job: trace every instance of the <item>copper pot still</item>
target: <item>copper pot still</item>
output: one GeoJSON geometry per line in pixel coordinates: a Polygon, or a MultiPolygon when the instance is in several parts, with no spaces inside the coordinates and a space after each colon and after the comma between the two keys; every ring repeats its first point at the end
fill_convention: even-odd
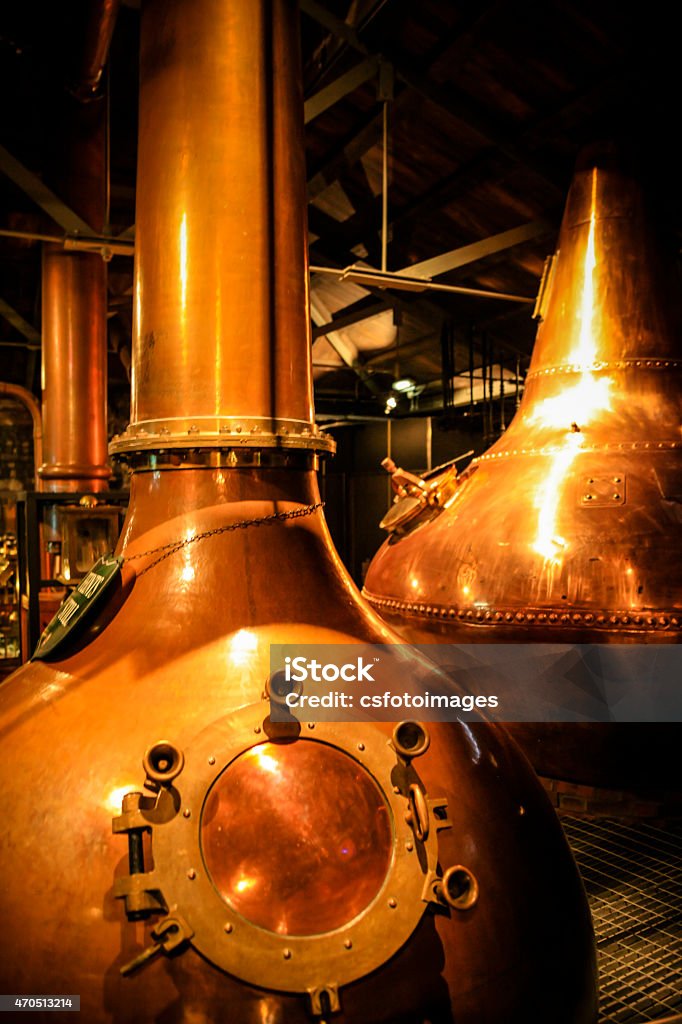
{"type": "MultiPolygon", "coordinates": [[[[679,510],[681,469],[679,317],[671,277],[647,218],[642,189],[621,146],[601,144],[582,154],[567,201],[556,253],[546,271],[537,305],[541,320],[520,407],[505,434],[458,476],[455,469],[403,491],[385,519],[390,535],[369,566],[363,594],[383,618],[413,643],[678,643],[681,637],[682,595],[678,568],[682,551],[679,510]]],[[[651,784],[672,778],[668,726],[521,724],[508,726],[540,773],[610,786],[651,784]]]]}
{"type": "Polygon", "coordinates": [[[3,933],[0,978],[3,992],[78,994],[87,1021],[232,1021],[236,1024],[416,1022],[586,1024],[597,1019],[593,938],[584,892],[558,822],[525,760],[503,730],[483,724],[325,725],[278,733],[267,715],[270,643],[393,642],[398,639],[360,598],[333,549],[321,510],[315,470],[318,452],[330,445],[313,423],[307,295],[304,165],[296,9],[286,0],[150,0],[143,4],[132,424],[111,446],[134,465],[130,508],[117,553],[126,559],[85,628],[48,657],[23,667],[0,690],[5,810],[1,856],[3,933]]]}

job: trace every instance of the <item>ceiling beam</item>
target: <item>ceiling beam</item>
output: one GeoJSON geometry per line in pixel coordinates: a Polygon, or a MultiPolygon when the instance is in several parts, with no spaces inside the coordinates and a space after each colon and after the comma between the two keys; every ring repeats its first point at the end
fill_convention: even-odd
{"type": "Polygon", "coordinates": [[[9,152],[6,148],[0,145],[0,170],[11,180],[35,203],[40,207],[69,234],[80,234],[88,236],[93,234],[92,228],[46,186],[40,177],[28,169],[9,152]]]}
{"type": "Polygon", "coordinates": [[[368,57],[304,102],[304,120],[307,124],[372,78],[376,76],[380,62],[378,57],[368,57]]]}
{"type": "Polygon", "coordinates": [[[327,323],[314,326],[312,333],[313,342],[319,337],[324,336],[330,331],[337,331],[371,318],[385,311],[392,309],[392,305],[383,300],[376,301],[372,296],[368,296],[332,315],[332,319],[327,323]]]}
{"type": "Polygon", "coordinates": [[[39,332],[27,321],[8,303],[4,299],[0,298],[0,315],[6,320],[18,331],[22,334],[29,344],[29,346],[24,345],[23,347],[34,347],[39,348],[41,343],[41,337],[39,332]]]}
{"type": "Polygon", "coordinates": [[[400,276],[433,278],[482,259],[487,256],[505,251],[521,243],[544,236],[553,231],[553,227],[545,221],[540,220],[530,222],[504,232],[499,233],[406,267],[394,272],[400,276]]]}

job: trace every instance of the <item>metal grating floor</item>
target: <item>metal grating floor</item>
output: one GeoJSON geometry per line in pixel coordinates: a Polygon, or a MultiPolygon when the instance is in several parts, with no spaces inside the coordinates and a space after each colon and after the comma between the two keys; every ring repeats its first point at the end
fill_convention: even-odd
{"type": "Polygon", "coordinates": [[[682,822],[665,831],[648,824],[629,825],[614,819],[591,820],[567,817],[562,822],[583,878],[589,899],[596,933],[600,981],[600,1024],[640,1024],[682,1014],[682,822]]]}

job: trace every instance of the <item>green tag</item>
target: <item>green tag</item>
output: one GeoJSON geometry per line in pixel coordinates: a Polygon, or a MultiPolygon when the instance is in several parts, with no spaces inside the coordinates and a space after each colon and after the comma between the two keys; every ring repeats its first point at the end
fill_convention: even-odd
{"type": "Polygon", "coordinates": [[[75,590],[67,597],[43,632],[31,660],[39,660],[53,654],[64,642],[67,638],[72,639],[77,635],[84,620],[93,608],[100,605],[105,594],[120,576],[123,558],[110,555],[103,557],[97,562],[75,590]]]}

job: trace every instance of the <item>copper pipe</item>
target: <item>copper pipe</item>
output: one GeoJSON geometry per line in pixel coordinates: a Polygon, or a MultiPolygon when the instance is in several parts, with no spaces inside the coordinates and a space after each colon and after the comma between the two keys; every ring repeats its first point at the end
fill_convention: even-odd
{"type": "Polygon", "coordinates": [[[86,31],[86,37],[80,69],[73,95],[82,100],[92,100],[97,93],[106,64],[120,6],[122,0],[91,0],[91,8],[86,31]]]}
{"type": "MultiPolygon", "coordinates": [[[[59,245],[48,243],[43,246],[42,269],[42,400],[44,427],[44,462],[38,471],[47,489],[56,491],[101,490],[106,488],[110,472],[107,462],[107,390],[106,265],[98,254],[66,251],[59,245]]],[[[104,211],[104,104],[101,99],[83,108],[70,98],[64,110],[66,157],[56,176],[64,199],[96,230],[101,229],[104,211]]]]}
{"type": "Polygon", "coordinates": [[[303,150],[302,88],[298,76],[298,27],[282,4],[205,2],[195,5],[149,2],[142,15],[140,104],[131,426],[113,445],[112,451],[149,447],[217,444],[257,437],[259,445],[325,447],[313,424],[305,210],[305,167],[299,155],[303,150]]]}
{"type": "Polygon", "coordinates": [[[25,406],[32,418],[33,430],[33,458],[35,470],[35,484],[36,490],[41,490],[41,481],[37,471],[42,462],[43,455],[42,450],[42,420],[40,407],[32,392],[18,385],[4,382],[0,382],[0,395],[12,397],[25,406]]]}

